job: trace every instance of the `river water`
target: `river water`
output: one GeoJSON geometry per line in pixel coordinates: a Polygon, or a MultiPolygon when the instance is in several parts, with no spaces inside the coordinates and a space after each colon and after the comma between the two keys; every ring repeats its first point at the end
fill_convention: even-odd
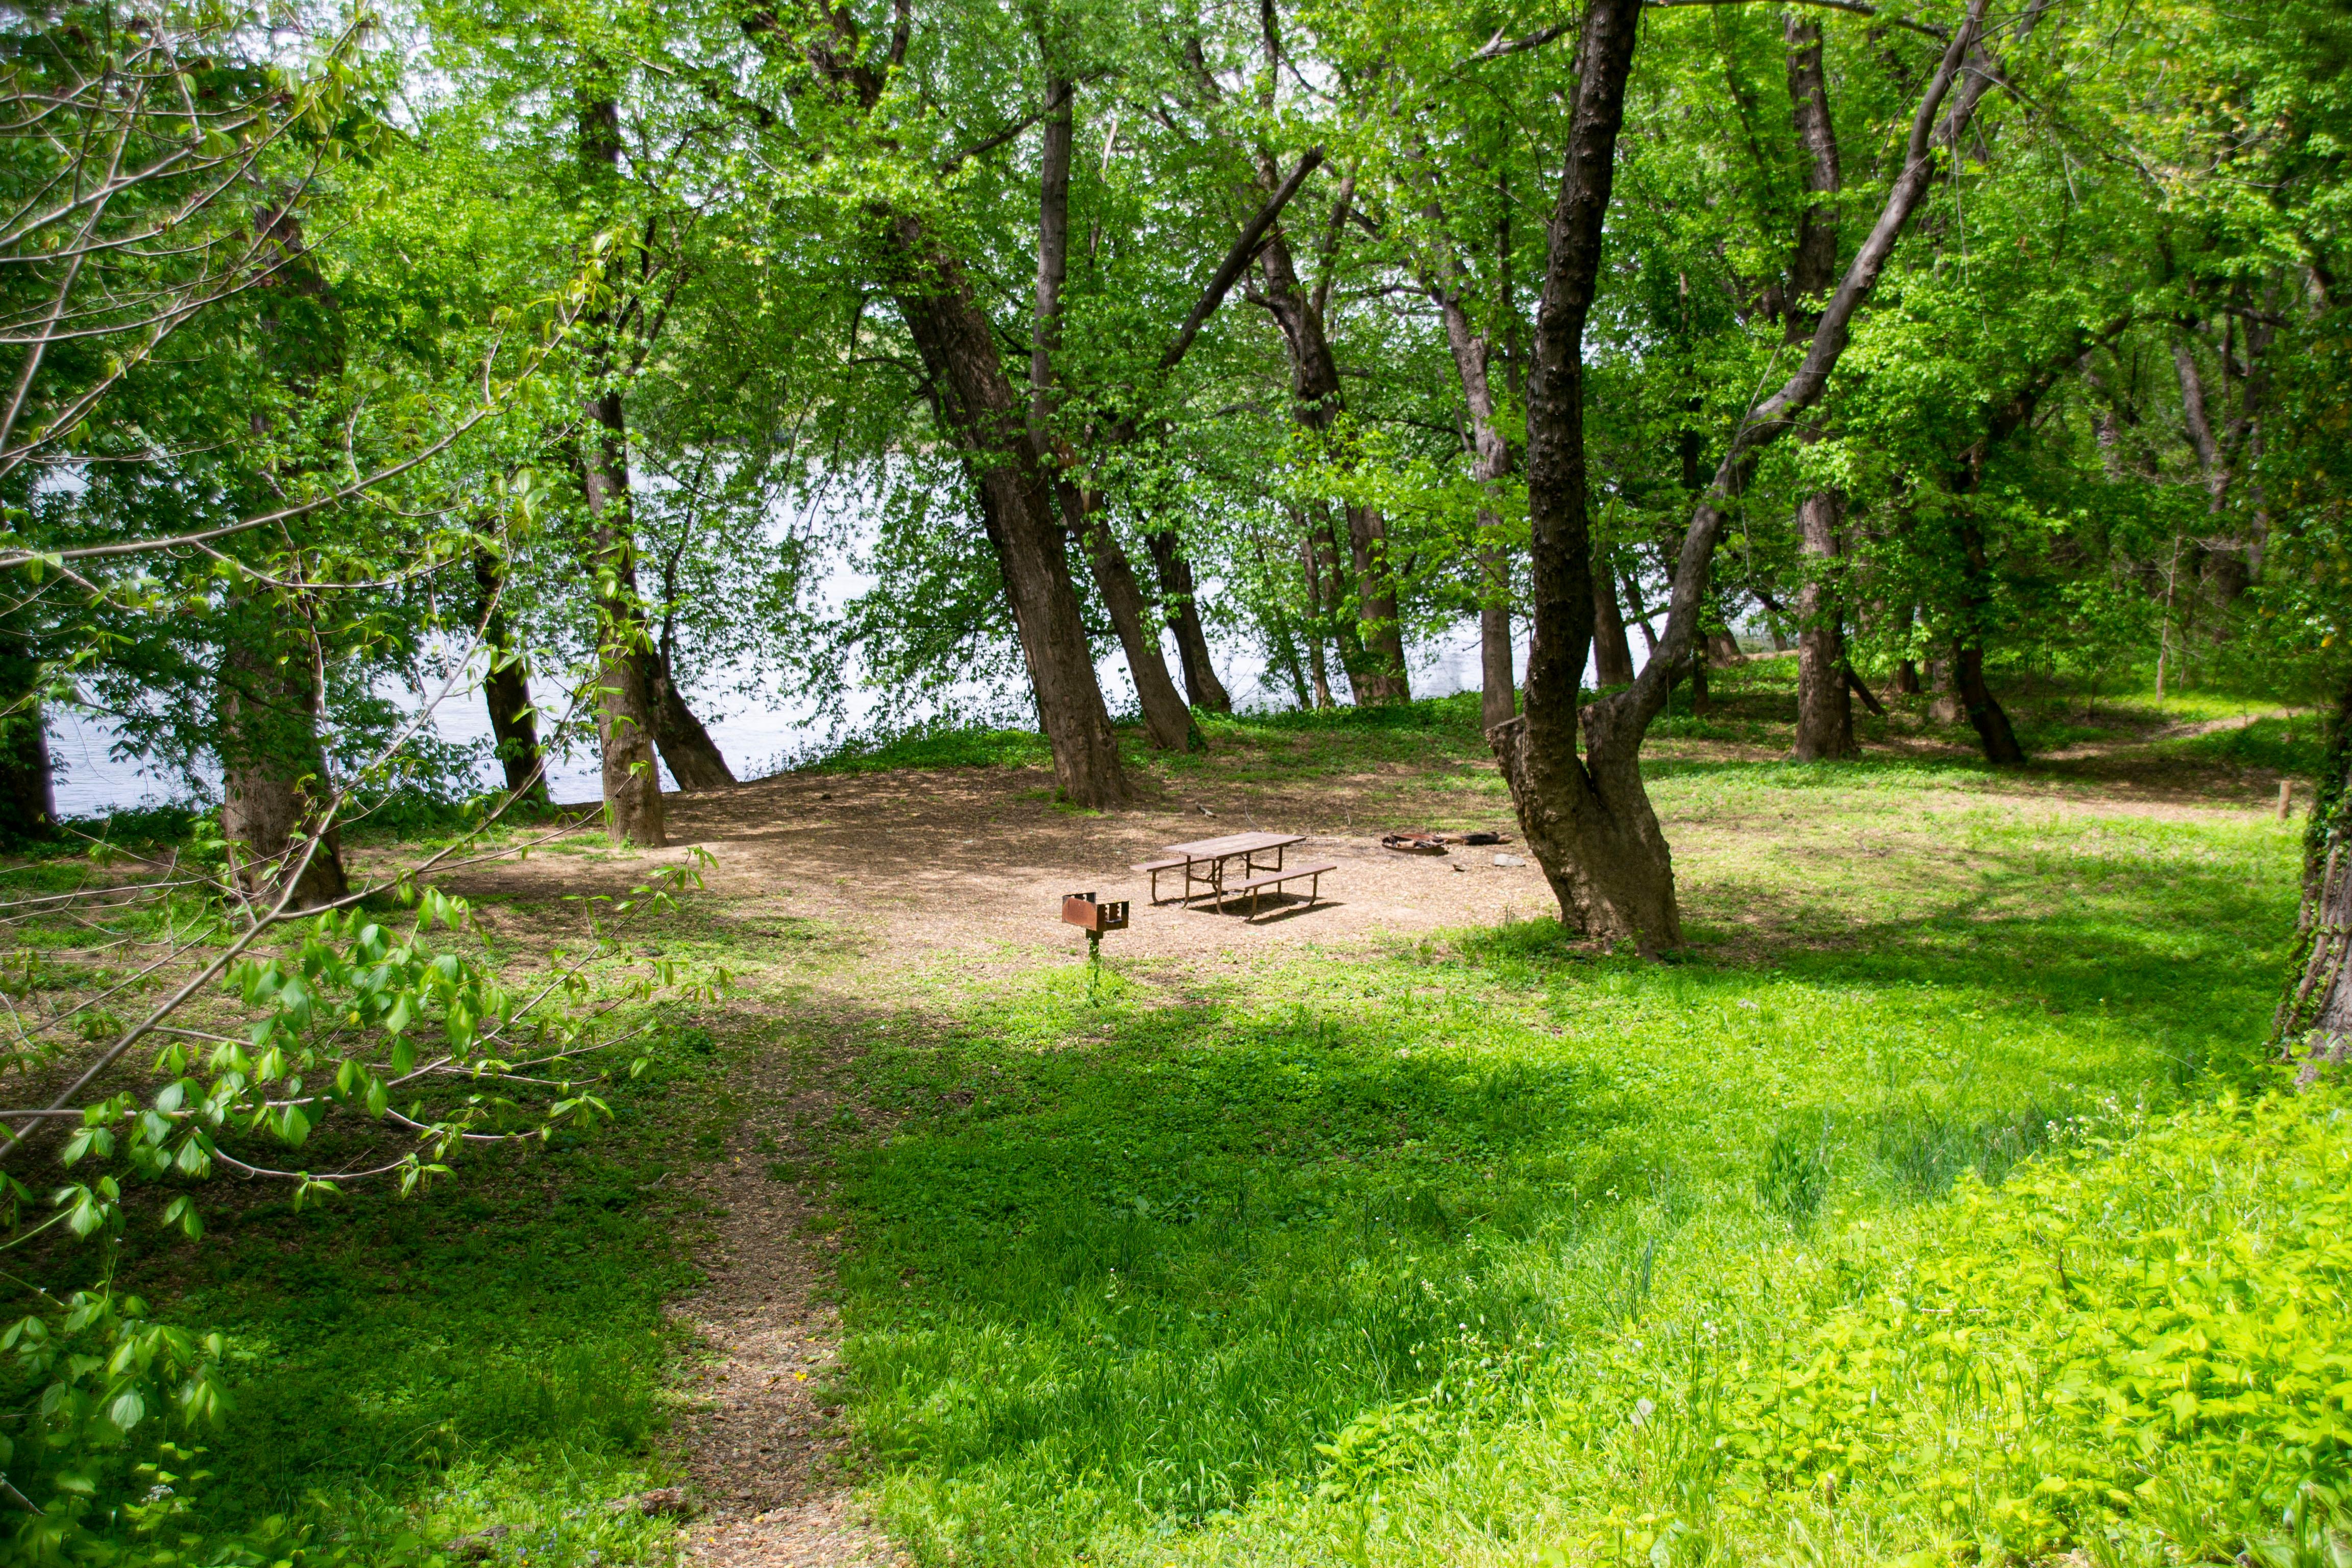
{"type": "MultiPolygon", "coordinates": [[[[48,715],[58,812],[64,816],[85,816],[185,797],[184,783],[121,752],[115,730],[104,717],[59,708],[48,715]]],[[[784,691],[771,690],[698,712],[739,778],[761,777],[830,744],[844,730],[857,731],[876,705],[872,694],[853,691],[848,712],[838,716],[815,713],[784,691]]],[[[1476,688],[1480,679],[1476,622],[1465,620],[1437,637],[1408,647],[1408,665],[1416,696],[1442,696],[1476,688]]],[[[1217,658],[1218,674],[1240,710],[1288,710],[1296,701],[1286,683],[1253,655],[1217,658]]],[[[599,766],[591,746],[551,758],[548,777],[559,803],[593,802],[600,796],[599,766]]],[[[452,743],[488,742],[488,710],[478,693],[467,693],[437,706],[430,721],[437,734],[452,743]]],[[[1133,711],[1137,704],[1123,658],[1113,654],[1099,666],[1105,695],[1114,711],[1133,711]]],[[[534,684],[534,699],[550,711],[562,711],[564,697],[554,686],[534,684]]],[[[386,696],[405,697],[412,711],[424,704],[417,695],[387,690],[386,696]]],[[[1523,673],[1526,647],[1523,632],[1514,661],[1523,673]]],[[[480,773],[485,788],[498,776],[487,762],[480,773]]],[[[665,768],[664,787],[675,787],[665,768]]]]}

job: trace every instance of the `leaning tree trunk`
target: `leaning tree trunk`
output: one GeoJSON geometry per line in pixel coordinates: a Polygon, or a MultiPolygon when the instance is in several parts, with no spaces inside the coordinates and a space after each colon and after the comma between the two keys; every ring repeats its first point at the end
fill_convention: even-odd
{"type": "Polygon", "coordinates": [[[1058,486],[1065,514],[1072,520],[1074,537],[1087,559],[1089,569],[1120,639],[1143,713],[1148,739],[1157,750],[1181,752],[1207,749],[1184,700],[1169,675],[1155,625],[1128,557],[1102,510],[1089,508],[1073,485],[1058,486]]]}
{"type": "Polygon", "coordinates": [[[2274,1020],[2274,1043],[2284,1061],[2301,1063],[2297,1085],[2309,1085],[2324,1066],[2340,1065],[2352,1051],[2352,685],[2340,695],[2329,749],[2305,834],[2303,897],[2288,988],[2274,1020]]]}
{"type": "Polygon", "coordinates": [[[545,805],[550,798],[544,760],[536,728],[536,712],[529,690],[529,665],[522,650],[512,643],[501,600],[505,580],[503,563],[488,551],[477,550],[474,559],[475,577],[487,610],[482,637],[491,663],[483,686],[497,755],[502,766],[509,793],[519,801],[545,805]]]}
{"type": "Polygon", "coordinates": [[[1951,664],[1955,688],[1960,709],[1978,733],[1987,762],[1998,765],[2021,765],[2029,760],[2006,713],[1990,690],[1984,675],[1984,649],[1979,642],[1965,638],[1956,641],[1951,664]]]}
{"type": "Polygon", "coordinates": [[[1178,645],[1181,670],[1191,707],[1209,713],[1231,713],[1232,700],[1215,673],[1198,609],[1194,577],[1172,525],[1149,532],[1147,541],[1158,577],[1166,622],[1178,645]]]}
{"type": "Polygon", "coordinates": [[[243,894],[258,903],[304,910],[333,903],[350,893],[336,828],[330,817],[325,763],[317,731],[317,686],[307,648],[295,647],[283,658],[259,621],[266,611],[229,640],[218,683],[216,737],[223,771],[222,832],[233,846],[236,879],[243,894]]]}
{"type": "Polygon", "coordinates": [[[990,540],[996,552],[1062,796],[1075,805],[1097,809],[1124,805],[1130,796],[1068,567],[1064,530],[1046,463],[1027,426],[1024,404],[1005,373],[992,324],[975,300],[958,264],[937,248],[920,221],[902,217],[894,224],[899,253],[913,274],[902,279],[895,299],[941,403],[942,413],[967,459],[990,540]]]}
{"type": "Polygon", "coordinates": [[[671,652],[666,645],[646,650],[644,661],[653,732],[660,755],[681,791],[691,792],[732,788],[738,783],[721,752],[678,691],[672,670],[671,652]]]}
{"type": "MultiPolygon", "coordinates": [[[[1066,475],[1056,474],[1053,491],[1065,521],[1084,555],[1118,636],[1153,747],[1172,752],[1203,748],[1187,706],[1168,673],[1163,652],[1128,557],[1107,517],[1066,475]]],[[[1066,276],[1068,232],[1067,201],[1072,141],[1074,84],[1049,74],[1042,142],[1038,237],[1027,425],[1031,447],[1044,461],[1063,457],[1050,427],[1054,396],[1052,356],[1059,345],[1062,289],[1066,276]]]]}

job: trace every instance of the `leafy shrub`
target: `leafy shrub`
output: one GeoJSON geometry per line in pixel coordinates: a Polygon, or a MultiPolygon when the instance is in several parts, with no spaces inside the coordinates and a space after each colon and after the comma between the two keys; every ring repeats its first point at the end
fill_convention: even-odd
{"type": "Polygon", "coordinates": [[[1881,1277],[1770,1354],[1740,1359],[1716,1390],[1694,1395],[1686,1416],[1722,1434],[1727,1494],[1779,1511],[1765,1500],[1835,1496],[1844,1509],[1912,1516],[1983,1562],[2033,1560],[2084,1548],[2103,1562],[2215,1561],[2269,1545],[2306,1483],[2331,1498],[2352,1478],[2352,1130],[2340,1098],[2322,1090],[2299,1099],[2230,1100],[2184,1111],[2121,1143],[2095,1138],[2020,1167],[1998,1192],[1969,1173],[1881,1277]]]}

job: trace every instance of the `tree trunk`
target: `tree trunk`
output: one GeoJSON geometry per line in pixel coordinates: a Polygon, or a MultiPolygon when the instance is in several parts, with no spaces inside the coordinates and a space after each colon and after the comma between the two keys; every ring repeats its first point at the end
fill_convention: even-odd
{"type": "Polygon", "coordinates": [[[1005,374],[992,324],[972,297],[959,263],[937,250],[920,222],[904,217],[895,223],[899,249],[914,274],[896,296],[901,315],[941,401],[943,416],[964,452],[991,541],[996,552],[1062,795],[1074,804],[1099,810],[1124,805],[1131,798],[1082,621],[1048,466],[1028,429],[1022,403],[1005,374]]]}
{"type": "Polygon", "coordinates": [[[1336,706],[1330,685],[1326,646],[1328,617],[1315,539],[1310,531],[1302,538],[1301,548],[1303,572],[1311,615],[1307,639],[1316,709],[1322,711],[1336,706]]]}
{"type": "Polygon", "coordinates": [[[1564,923],[1587,936],[1632,941],[1644,953],[1680,942],[1670,855],[1638,775],[1638,733],[1609,722],[1609,710],[1597,707],[1584,716],[1585,756],[1579,758],[1580,692],[1595,620],[1595,591],[1583,435],[1582,335],[1600,273],[1603,221],[1613,180],[1613,157],[1642,7],[1641,0],[1589,0],[1582,23],[1570,142],[1537,324],[1528,395],[1528,473],[1535,617],[1523,715],[1489,731],[1527,839],[1559,900],[1564,923]]]}
{"type": "Polygon", "coordinates": [[[662,759],[681,792],[694,792],[730,788],[738,783],[721,752],[677,689],[672,672],[671,652],[666,639],[662,646],[646,653],[644,661],[653,733],[662,759]]]}
{"type": "Polygon", "coordinates": [[[1060,500],[1066,514],[1078,520],[1073,530],[1120,639],[1142,709],[1148,739],[1157,750],[1181,752],[1207,750],[1188,706],[1169,676],[1158,633],[1131,566],[1103,512],[1090,509],[1074,486],[1063,485],[1060,500]]]}
{"type": "MultiPolygon", "coordinates": [[[[961,449],[1002,575],[1063,798],[1097,810],[1124,805],[1131,795],[1101,693],[1070,573],[1050,465],[1004,368],[992,322],[976,300],[961,264],[934,237],[923,217],[877,205],[890,264],[891,295],[924,365],[945,430],[961,449]]],[[[896,32],[888,54],[865,50],[857,24],[846,9],[836,9],[817,30],[787,32],[767,13],[744,28],[764,53],[797,52],[839,104],[871,112],[881,100],[905,49],[906,32],[896,32]]]]}
{"type": "Polygon", "coordinates": [[[1841,518],[1843,496],[1826,489],[1808,495],[1800,503],[1798,519],[1806,574],[1799,594],[1799,714],[1793,757],[1805,762],[1852,758],[1860,754],[1853,731],[1851,693],[1846,679],[1842,601],[1835,574],[1838,571],[1836,530],[1841,518]]]}
{"type": "Polygon", "coordinates": [[[579,458],[591,525],[591,570],[596,584],[597,722],[602,766],[602,796],[608,836],[614,843],[657,848],[667,843],[666,818],[655,753],[656,721],[647,668],[649,651],[644,609],[636,584],[632,503],[625,452],[625,414],[619,393],[608,390],[591,396],[579,458]]]}
{"type": "Polygon", "coordinates": [[[1980,645],[1965,639],[1956,642],[1952,665],[1958,703],[1979,736],[1987,761],[1997,765],[2018,765],[2029,761],[2006,714],[1990,690],[1983,675],[1983,650],[1980,645]]]}
{"type": "Polygon", "coordinates": [[[1709,631],[1706,639],[1706,659],[1713,668],[1727,669],[1741,667],[1748,661],[1745,654],[1739,648],[1736,636],[1727,628],[1709,631]]]}
{"type": "Polygon", "coordinates": [[[1068,237],[1067,203],[1073,130],[1073,83],[1049,72],[1041,148],[1039,216],[1027,425],[1030,447],[1053,472],[1054,496],[1066,526],[1085,554],[1097,588],[1112,617],[1139,698],[1150,742],[1160,750],[1204,749],[1187,706],[1169,676],[1161,647],[1126,553],[1101,507],[1065,470],[1066,450],[1050,426],[1055,394],[1052,356],[1059,346],[1062,289],[1066,276],[1068,237]]]}
{"type": "MultiPolygon", "coordinates": [[[[1441,242],[1433,275],[1423,286],[1439,307],[1471,424],[1473,454],[1472,480],[1489,491],[1511,470],[1509,443],[1501,429],[1488,375],[1491,339],[1475,329],[1463,299],[1461,268],[1449,242],[1441,242]]],[[[1491,506],[1480,506],[1475,523],[1482,543],[1479,549],[1482,723],[1488,730],[1511,719],[1516,710],[1510,616],[1510,564],[1501,541],[1502,520],[1491,506]]],[[[1441,235],[1444,217],[1442,205],[1432,203],[1423,213],[1441,235]]],[[[1395,656],[1402,661],[1401,641],[1395,656]]]]}
{"type": "Polygon", "coordinates": [[[1516,687],[1510,611],[1507,606],[1489,604],[1480,609],[1481,711],[1483,728],[1489,730],[1512,719],[1516,713],[1516,687]]]}
{"type": "MultiPolygon", "coordinates": [[[[650,646],[635,577],[634,521],[614,311],[606,309],[583,318],[592,380],[577,455],[590,523],[590,572],[595,586],[598,731],[602,766],[602,795],[608,834],[614,843],[656,848],[667,842],[664,810],[654,752],[654,721],[643,656],[650,646]]],[[[583,184],[606,193],[617,184],[622,142],[617,104],[609,98],[588,97],[581,102],[579,133],[583,184]]]]}
{"type": "Polygon", "coordinates": [[[349,894],[335,825],[320,823],[330,803],[325,792],[326,766],[317,731],[317,689],[309,649],[296,646],[281,662],[275,639],[264,625],[273,607],[257,605],[253,622],[230,637],[219,678],[216,732],[223,772],[222,832],[234,846],[236,879],[245,896],[267,907],[284,898],[289,910],[318,909],[349,894]]]}
{"type": "Polygon", "coordinates": [[[53,761],[47,742],[39,684],[41,665],[25,641],[12,636],[17,650],[0,654],[0,839],[47,837],[57,832],[53,761]]]}
{"type": "MultiPolygon", "coordinates": [[[[1846,676],[1843,601],[1838,576],[1836,531],[1843,512],[1843,495],[1825,489],[1801,500],[1798,520],[1806,574],[1799,594],[1799,718],[1792,756],[1801,762],[1858,756],[1846,676]]],[[[1785,341],[1793,346],[1810,336],[1816,323],[1819,299],[1836,281],[1837,214],[1834,197],[1842,186],[1839,154],[1827,93],[1819,20],[1790,10],[1784,15],[1787,75],[1794,127],[1808,156],[1802,183],[1811,200],[1802,213],[1790,270],[1785,341]]]]}
{"type": "Polygon", "coordinates": [[[1148,543],[1158,576],[1166,623],[1177,642],[1186,691],[1192,708],[1211,713],[1231,713],[1231,698],[1216,676],[1198,611],[1194,581],[1190,563],[1182,552],[1173,525],[1149,533],[1148,543]]]}
{"type": "Polygon", "coordinates": [[[1359,703],[1387,704],[1411,700],[1398,598],[1388,554],[1386,521],[1376,509],[1349,505],[1344,508],[1349,524],[1350,548],[1360,595],[1360,633],[1365,655],[1363,672],[1350,674],[1359,703]]]}
{"type": "MultiPolygon", "coordinates": [[[[1921,694],[1922,687],[1919,667],[1916,659],[1906,657],[1898,661],[1895,679],[1895,689],[1900,693],[1916,696],[1921,694]]],[[[1896,624],[1900,640],[1907,647],[1917,613],[1916,604],[1907,601],[1901,605],[1896,624]]]]}
{"type": "Polygon", "coordinates": [[[1631,685],[1635,674],[1627,631],[1615,588],[1614,574],[1603,561],[1601,569],[1594,574],[1595,645],[1593,655],[1595,688],[1605,689],[1631,685]]]}
{"type": "Polygon", "coordinates": [[[485,610],[484,644],[490,661],[483,687],[496,749],[509,791],[518,801],[544,805],[551,798],[544,773],[544,759],[537,733],[535,711],[529,690],[529,667],[522,650],[512,643],[501,600],[504,584],[504,564],[488,551],[476,550],[473,569],[485,610]]]}
{"type": "Polygon", "coordinates": [[[2300,1087],[2315,1080],[2322,1065],[2340,1065],[2352,1049],[2352,686],[2340,693],[2326,760],[2305,833],[2303,895],[2290,988],[2274,1018],[2273,1043],[2284,1061],[2303,1063],[2296,1080],[2300,1087]]]}
{"type": "Polygon", "coordinates": [[[1962,712],[1961,703],[1955,678],[1952,660],[1948,658],[1929,660],[1927,673],[1931,694],[1927,715],[1932,722],[1948,725],[1958,722],[1962,712]]]}
{"type": "Polygon", "coordinates": [[[26,694],[0,721],[0,831],[18,838],[46,837],[57,831],[53,759],[47,739],[43,706],[37,696],[26,694]]]}
{"type": "MultiPolygon", "coordinates": [[[[1564,921],[1588,935],[1631,940],[1643,952],[1680,941],[1671,860],[1641,780],[1637,754],[1650,721],[1664,709],[1675,668],[1693,653],[1706,600],[1709,569],[1733,497],[1744,490],[1765,447],[1819,402],[1849,340],[1852,320],[1870,293],[1934,177],[1937,148],[1959,137],[2002,65],[1980,50],[1987,0],[1972,0],[1914,115],[1906,147],[1873,228],[1823,309],[1799,367],[1779,389],[1747,410],[1691,519],[1673,572],[1667,626],[1658,654],[1626,691],[1597,700],[1580,716],[1577,692],[1593,618],[1586,468],[1582,441],[1582,331],[1593,296],[1627,73],[1643,10],[1639,0],[1590,0],[1584,14],[1575,99],[1528,387],[1528,483],[1537,593],[1526,717],[1492,732],[1529,842],[1560,900],[1564,921]],[[1580,728],[1586,753],[1580,763],[1574,751],[1580,728]]],[[[2031,0],[2011,36],[2021,39],[2051,0],[2031,0]]]]}

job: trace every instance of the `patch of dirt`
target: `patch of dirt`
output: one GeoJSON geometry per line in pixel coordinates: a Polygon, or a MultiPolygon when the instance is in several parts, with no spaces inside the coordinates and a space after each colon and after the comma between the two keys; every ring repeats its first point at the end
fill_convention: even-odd
{"type": "Polygon", "coordinates": [[[881,937],[894,948],[945,952],[1013,952],[1033,959],[1084,953],[1084,936],[1059,921],[1061,896],[1078,890],[1131,901],[1132,926],[1106,939],[1106,954],[1121,958],[1197,957],[1306,943],[1370,943],[1391,935],[1529,917],[1555,907],[1539,870],[1531,864],[1497,867],[1496,855],[1526,860],[1507,799],[1467,797],[1445,809],[1479,815],[1445,822],[1357,814],[1345,781],[1300,787],[1266,799],[1234,785],[1186,786],[1146,808],[1099,816],[1059,811],[1047,801],[1051,775],[1036,769],[972,769],[882,775],[782,775],[724,791],[667,798],[672,847],[643,854],[544,856],[465,871],[444,881],[448,890],[478,899],[625,892],[659,865],[683,859],[690,844],[716,854],[708,882],[713,894],[744,900],[738,912],[834,921],[881,937]],[[1285,866],[1332,864],[1311,910],[1301,884],[1247,920],[1245,898],[1221,913],[1202,904],[1150,903],[1150,881],[1132,868],[1173,844],[1261,828],[1306,834],[1286,851],[1285,866]],[[1402,826],[1484,826],[1510,832],[1515,843],[1426,857],[1381,850],[1379,834],[1402,826]]]}
{"type": "Polygon", "coordinates": [[[798,1184],[771,1175],[772,1162],[805,1160],[808,1150],[758,1145],[795,1124],[816,1125],[840,1103],[819,1081],[800,1079],[788,1057],[764,1049],[740,1069],[732,1087],[748,1106],[720,1161],[700,1168],[688,1184],[704,1203],[721,1210],[704,1289],[674,1309],[694,1329],[711,1357],[695,1379],[702,1405],[685,1434],[686,1458],[701,1513],[687,1529],[691,1561],[723,1568],[894,1568],[906,1561],[854,1500],[856,1458],[841,1431],[833,1383],[839,1333],[835,1308],[825,1299],[837,1243],[811,1233],[809,1223],[819,1212],[798,1184]]]}

